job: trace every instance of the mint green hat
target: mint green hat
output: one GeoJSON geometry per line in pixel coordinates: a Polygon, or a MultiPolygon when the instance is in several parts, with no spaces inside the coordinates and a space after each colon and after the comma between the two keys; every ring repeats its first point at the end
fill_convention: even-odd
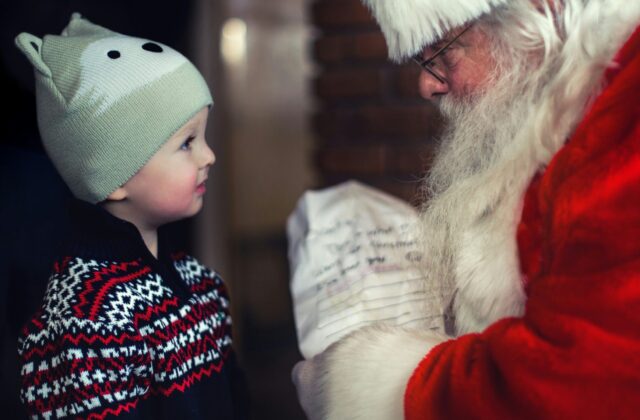
{"type": "Polygon", "coordinates": [[[140,169],[173,134],[203,108],[213,103],[209,89],[201,74],[183,55],[165,45],[144,39],[123,35],[94,24],[74,12],[69,23],[60,35],[46,35],[42,39],[27,33],[21,33],[15,40],[17,46],[27,57],[35,69],[37,113],[39,130],[47,153],[64,180],[77,198],[93,203],[100,202],[135,175],[140,169]]]}

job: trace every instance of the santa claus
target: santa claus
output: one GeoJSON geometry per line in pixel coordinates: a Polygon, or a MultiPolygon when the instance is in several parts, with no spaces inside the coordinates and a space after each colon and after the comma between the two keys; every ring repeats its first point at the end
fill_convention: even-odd
{"type": "Polygon", "coordinates": [[[392,60],[414,59],[423,69],[418,83],[423,98],[435,102],[449,121],[436,161],[424,185],[429,198],[422,212],[425,240],[429,245],[428,282],[452,285],[451,310],[455,322],[450,336],[398,327],[370,326],[354,332],[311,360],[297,364],[293,374],[301,404],[311,419],[536,418],[638,418],[640,414],[640,28],[640,0],[364,0],[382,28],[392,60]]]}

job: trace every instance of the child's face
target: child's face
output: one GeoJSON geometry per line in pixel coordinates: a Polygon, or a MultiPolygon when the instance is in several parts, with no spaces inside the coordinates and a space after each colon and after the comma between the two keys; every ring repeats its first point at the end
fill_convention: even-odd
{"type": "Polygon", "coordinates": [[[153,156],[134,177],[129,180],[121,189],[126,193],[127,211],[132,218],[142,225],[151,226],[158,226],[194,215],[201,209],[206,188],[205,184],[210,166],[215,162],[215,155],[206,143],[205,132],[209,109],[205,107],[174,134],[153,156]]]}

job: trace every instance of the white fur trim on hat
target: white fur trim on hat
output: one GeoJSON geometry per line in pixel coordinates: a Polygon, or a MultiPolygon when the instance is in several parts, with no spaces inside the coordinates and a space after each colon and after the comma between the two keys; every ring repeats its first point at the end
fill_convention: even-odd
{"type": "Polygon", "coordinates": [[[434,42],[449,30],[472,20],[489,11],[491,7],[506,4],[510,0],[362,0],[372,12],[379,24],[385,36],[389,52],[389,57],[393,60],[398,61],[416,54],[423,47],[434,42]]]}

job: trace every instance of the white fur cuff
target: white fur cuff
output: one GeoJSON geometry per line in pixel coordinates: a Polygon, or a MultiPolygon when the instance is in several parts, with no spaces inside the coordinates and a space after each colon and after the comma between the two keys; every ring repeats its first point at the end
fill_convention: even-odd
{"type": "Polygon", "coordinates": [[[342,340],[328,352],[324,367],[326,376],[321,392],[326,405],[326,419],[335,419],[397,420],[404,417],[404,395],[408,381],[420,362],[433,347],[447,339],[447,337],[427,331],[406,329],[389,326],[375,326],[359,330],[342,340]]]}

